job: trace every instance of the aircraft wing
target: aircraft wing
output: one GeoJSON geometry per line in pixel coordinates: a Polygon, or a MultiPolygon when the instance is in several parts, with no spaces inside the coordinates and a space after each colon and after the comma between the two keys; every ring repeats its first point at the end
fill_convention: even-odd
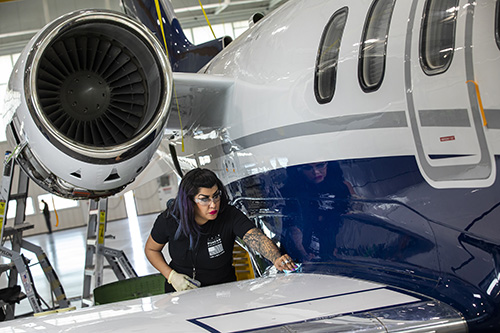
{"type": "Polygon", "coordinates": [[[430,331],[438,332],[467,331],[461,315],[447,305],[434,300],[379,284],[338,276],[294,273],[288,275],[284,274],[185,291],[102,305],[63,313],[16,320],[5,323],[0,327],[10,331],[37,332],[42,329],[46,332],[133,332],[139,331],[198,332],[243,332],[256,331],[275,332],[304,331],[311,332],[380,331],[397,332],[430,331]]]}
{"type": "MultiPolygon", "coordinates": [[[[222,127],[223,116],[228,114],[228,107],[234,80],[230,78],[220,76],[175,72],[174,77],[174,97],[171,103],[164,137],[147,167],[139,176],[120,193],[125,193],[165,174],[176,170],[175,163],[183,163],[182,157],[180,161],[172,157],[172,149],[169,145],[171,136],[180,138],[181,123],[184,130],[183,134],[196,132],[200,128],[210,129],[222,127]]],[[[190,164],[180,166],[181,169],[191,169],[190,164]]]]}
{"type": "Polygon", "coordinates": [[[168,121],[166,127],[170,130],[180,129],[181,121],[185,129],[187,124],[192,131],[196,126],[201,126],[207,128],[217,128],[221,126],[223,121],[222,117],[227,112],[226,108],[232,95],[231,91],[235,81],[231,78],[213,75],[205,75],[194,73],[182,73],[176,72],[174,75],[174,97],[172,101],[168,121]]]}

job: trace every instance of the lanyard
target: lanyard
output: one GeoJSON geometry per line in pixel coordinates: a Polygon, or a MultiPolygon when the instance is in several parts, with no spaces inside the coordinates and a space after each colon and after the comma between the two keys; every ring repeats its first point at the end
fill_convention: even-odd
{"type": "Polygon", "coordinates": [[[198,253],[199,248],[199,244],[197,244],[194,250],[189,250],[191,251],[191,255],[193,271],[192,278],[195,279],[196,279],[196,265],[195,265],[198,253]]]}

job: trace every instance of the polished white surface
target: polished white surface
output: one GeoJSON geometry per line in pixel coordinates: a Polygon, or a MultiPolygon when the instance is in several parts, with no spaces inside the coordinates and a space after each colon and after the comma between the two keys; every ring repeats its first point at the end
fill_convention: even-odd
{"type": "Polygon", "coordinates": [[[345,314],[388,306],[412,303],[420,299],[388,289],[381,285],[343,277],[296,273],[288,275],[284,274],[185,291],[81,309],[65,313],[53,314],[35,318],[25,318],[0,325],[0,332],[33,332],[42,330],[52,332],[70,331],[75,332],[127,332],[155,330],[160,329],[170,332],[220,331],[224,332],[257,329],[345,314]]]}

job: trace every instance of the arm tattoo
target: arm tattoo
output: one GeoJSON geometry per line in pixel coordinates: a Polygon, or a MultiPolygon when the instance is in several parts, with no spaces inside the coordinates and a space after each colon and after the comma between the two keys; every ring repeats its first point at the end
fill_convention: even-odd
{"type": "Polygon", "coordinates": [[[278,249],[274,243],[257,228],[253,228],[244,235],[243,240],[251,249],[263,255],[267,259],[274,263],[281,255],[278,249]]]}

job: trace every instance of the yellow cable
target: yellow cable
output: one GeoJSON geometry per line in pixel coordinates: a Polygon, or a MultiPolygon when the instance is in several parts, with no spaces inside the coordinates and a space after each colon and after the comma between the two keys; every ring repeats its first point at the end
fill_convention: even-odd
{"type": "Polygon", "coordinates": [[[53,205],[53,207],[56,219],[56,225],[54,226],[58,227],[59,225],[59,220],[55,204],[54,198],[52,195],[51,197],[53,205]]]}
{"type": "Polygon", "coordinates": [[[158,0],[155,0],[155,4],[158,18],[162,35],[166,53],[168,59],[168,50],[165,35],[163,25],[162,23],[161,12],[158,0]]]}
{"type": "Polygon", "coordinates": [[[215,40],[216,38],[216,36],[213,30],[206,13],[203,6],[201,2],[201,0],[198,0],[201,7],[203,13],[207,22],[214,37],[215,40]]]}
{"type": "MultiPolygon", "coordinates": [[[[167,60],[168,58],[168,50],[167,46],[166,39],[162,22],[161,13],[159,2],[158,0],[155,0],[155,4],[159,23],[160,23],[160,27],[164,44],[167,56],[167,60]]],[[[180,110],[175,87],[175,85],[173,82],[173,89],[177,107],[180,124],[181,132],[182,152],[184,152],[184,146],[183,131],[181,117],[180,110]]]]}
{"type": "Polygon", "coordinates": [[[4,165],[8,164],[12,158],[16,155],[17,151],[18,150],[20,145],[16,145],[16,146],[12,152],[9,156],[7,160],[4,163],[4,165]]]}

